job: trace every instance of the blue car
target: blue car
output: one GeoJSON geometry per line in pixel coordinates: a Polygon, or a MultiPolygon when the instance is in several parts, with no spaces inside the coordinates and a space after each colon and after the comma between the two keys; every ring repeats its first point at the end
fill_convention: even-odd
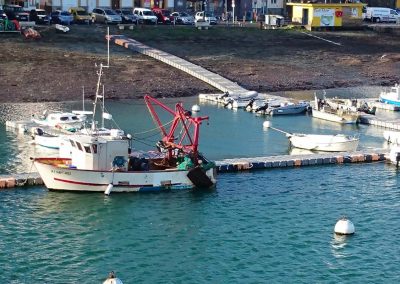
{"type": "Polygon", "coordinates": [[[58,10],[51,13],[51,23],[54,24],[64,24],[69,25],[73,23],[73,15],[70,13],[66,11],[62,11],[58,10]]]}

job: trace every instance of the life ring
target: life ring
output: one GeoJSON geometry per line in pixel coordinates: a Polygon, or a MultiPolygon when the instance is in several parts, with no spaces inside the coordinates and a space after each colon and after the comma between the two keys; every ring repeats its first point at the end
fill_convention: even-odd
{"type": "Polygon", "coordinates": [[[341,11],[336,11],[335,14],[335,16],[339,18],[343,16],[343,12],[341,11]]]}

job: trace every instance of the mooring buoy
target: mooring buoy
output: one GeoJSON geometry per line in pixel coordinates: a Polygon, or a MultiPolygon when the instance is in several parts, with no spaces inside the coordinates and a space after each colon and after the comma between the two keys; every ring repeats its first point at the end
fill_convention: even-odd
{"type": "Polygon", "coordinates": [[[200,110],[200,106],[196,104],[192,106],[192,112],[199,112],[200,110]]]}
{"type": "Polygon", "coordinates": [[[339,219],[336,224],[334,230],[335,233],[341,235],[351,235],[355,233],[355,228],[353,223],[346,217],[343,217],[339,219]]]}

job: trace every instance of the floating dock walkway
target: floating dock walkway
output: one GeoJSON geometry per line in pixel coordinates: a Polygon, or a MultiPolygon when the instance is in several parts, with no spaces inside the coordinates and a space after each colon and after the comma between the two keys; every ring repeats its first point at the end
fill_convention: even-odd
{"type": "MultiPolygon", "coordinates": [[[[223,173],[259,170],[266,169],[288,168],[310,166],[317,166],[350,163],[361,163],[380,162],[385,161],[387,154],[380,150],[377,150],[369,152],[337,153],[316,154],[300,155],[290,155],[270,156],[246,158],[227,159],[219,161],[216,161],[216,167],[218,173],[223,173]]],[[[37,172],[26,174],[20,174],[13,176],[0,176],[0,189],[5,188],[10,188],[26,186],[43,185],[43,181],[37,172]]]]}
{"type": "Polygon", "coordinates": [[[361,124],[372,125],[376,126],[381,127],[387,128],[393,130],[400,130],[400,121],[399,119],[395,120],[385,121],[378,118],[374,115],[364,114],[360,116],[360,122],[361,124]]]}
{"type": "Polygon", "coordinates": [[[379,150],[371,152],[363,152],[359,151],[350,153],[330,153],[318,154],[296,155],[283,155],[277,156],[257,157],[245,158],[227,159],[216,162],[217,170],[220,173],[266,169],[278,168],[297,167],[334,164],[353,163],[367,163],[372,162],[385,161],[387,154],[379,150]]]}
{"type": "Polygon", "coordinates": [[[122,35],[110,35],[110,40],[116,44],[131,50],[151,57],[165,63],[189,74],[197,78],[222,91],[223,93],[228,92],[232,96],[246,97],[252,94],[258,94],[254,91],[249,91],[243,88],[236,83],[225,78],[204,68],[187,61],[181,58],[145,45],[135,40],[122,35]]]}

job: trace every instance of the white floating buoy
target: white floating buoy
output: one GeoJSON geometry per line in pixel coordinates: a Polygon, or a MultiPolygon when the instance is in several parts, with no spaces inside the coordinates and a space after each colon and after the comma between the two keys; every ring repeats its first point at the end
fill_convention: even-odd
{"type": "Polygon", "coordinates": [[[109,195],[110,194],[113,187],[113,185],[111,182],[107,187],[104,193],[105,195],[109,195]]]}
{"type": "Polygon", "coordinates": [[[270,126],[270,121],[264,121],[263,126],[263,128],[269,128],[270,126]]]}
{"type": "Polygon", "coordinates": [[[113,271],[109,273],[108,278],[102,283],[105,284],[123,284],[123,283],[120,279],[116,277],[115,273],[113,271]]]}
{"type": "Polygon", "coordinates": [[[192,111],[195,112],[199,112],[200,110],[200,106],[196,104],[192,106],[192,111]]]}
{"type": "Polygon", "coordinates": [[[345,235],[350,235],[355,233],[355,229],[354,225],[350,220],[345,217],[341,217],[343,218],[339,219],[335,226],[334,231],[336,234],[345,235]]]}

